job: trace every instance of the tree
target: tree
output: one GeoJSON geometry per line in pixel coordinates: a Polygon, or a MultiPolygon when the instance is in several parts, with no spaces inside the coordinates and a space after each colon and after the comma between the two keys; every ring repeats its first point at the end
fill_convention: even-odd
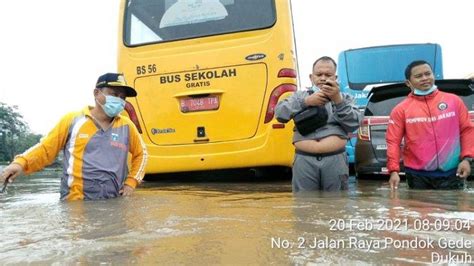
{"type": "Polygon", "coordinates": [[[27,123],[23,121],[23,116],[18,111],[18,106],[8,106],[7,104],[0,102],[0,161],[11,161],[15,155],[19,154],[38,142],[42,136],[38,134],[31,133],[27,123]]]}

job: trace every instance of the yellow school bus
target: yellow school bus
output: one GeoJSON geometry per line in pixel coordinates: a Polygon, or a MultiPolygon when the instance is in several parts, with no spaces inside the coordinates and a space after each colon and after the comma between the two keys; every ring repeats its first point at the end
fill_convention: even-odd
{"type": "Polygon", "coordinates": [[[296,53],[294,42],[290,0],[122,0],[120,10],[118,58],[118,70],[124,74],[128,83],[134,86],[138,93],[138,97],[129,99],[125,110],[141,132],[149,153],[147,173],[162,173],[203,170],[273,166],[291,166],[294,150],[291,144],[293,124],[279,124],[274,117],[274,109],[277,102],[297,89],[296,53]]]}

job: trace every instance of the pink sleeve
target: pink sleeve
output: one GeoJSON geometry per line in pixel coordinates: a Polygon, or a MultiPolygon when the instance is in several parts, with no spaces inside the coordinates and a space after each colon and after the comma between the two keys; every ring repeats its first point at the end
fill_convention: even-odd
{"type": "Polygon", "coordinates": [[[468,111],[463,101],[459,97],[459,102],[458,109],[460,120],[460,127],[461,155],[461,159],[467,157],[474,158],[474,127],[473,123],[470,118],[468,111]]]}
{"type": "Polygon", "coordinates": [[[394,172],[400,172],[400,167],[399,165],[401,152],[400,145],[405,131],[405,127],[403,109],[396,106],[391,112],[386,136],[387,148],[387,166],[389,173],[394,172]]]}

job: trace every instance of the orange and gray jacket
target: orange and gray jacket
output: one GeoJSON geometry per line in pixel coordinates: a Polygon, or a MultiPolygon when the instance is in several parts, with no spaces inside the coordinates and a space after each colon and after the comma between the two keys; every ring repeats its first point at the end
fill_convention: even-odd
{"type": "Polygon", "coordinates": [[[59,151],[63,150],[63,171],[60,191],[61,199],[72,200],[84,199],[89,200],[117,197],[124,184],[134,188],[140,183],[144,175],[147,158],[146,148],[134,124],[126,117],[118,116],[114,119],[110,128],[105,131],[95,123],[88,106],[81,111],[70,113],[64,116],[51,132],[37,144],[22,154],[16,157],[14,162],[22,166],[26,174],[40,170],[54,161],[59,151]],[[129,170],[128,162],[132,166],[129,170]],[[127,155],[131,154],[130,161],[127,155]]]}

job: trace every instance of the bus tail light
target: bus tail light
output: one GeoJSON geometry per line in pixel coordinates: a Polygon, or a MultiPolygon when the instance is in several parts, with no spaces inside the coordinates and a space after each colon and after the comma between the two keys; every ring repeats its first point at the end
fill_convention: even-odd
{"type": "Polygon", "coordinates": [[[125,108],[126,112],[127,112],[130,119],[135,125],[138,130],[140,134],[142,134],[142,130],[138,120],[138,117],[136,112],[134,108],[131,104],[130,102],[126,101],[125,108]]]}
{"type": "Polygon", "coordinates": [[[283,68],[282,70],[281,68],[278,74],[278,77],[281,78],[286,77],[291,78],[295,78],[297,77],[296,70],[289,68],[283,68]]]}
{"type": "Polygon", "coordinates": [[[268,123],[269,122],[273,119],[276,105],[277,105],[278,101],[281,96],[282,95],[287,92],[295,92],[296,90],[296,85],[292,84],[282,84],[274,89],[271,94],[267,109],[265,118],[264,123],[268,123]]]}
{"type": "Polygon", "coordinates": [[[273,124],[272,127],[272,128],[277,129],[281,129],[285,128],[285,124],[281,123],[275,123],[277,124],[273,124]]]}
{"type": "Polygon", "coordinates": [[[376,125],[387,125],[389,121],[389,117],[385,117],[381,116],[382,117],[378,117],[364,118],[358,131],[358,138],[361,140],[370,141],[371,137],[370,136],[370,127],[376,125]]]}

